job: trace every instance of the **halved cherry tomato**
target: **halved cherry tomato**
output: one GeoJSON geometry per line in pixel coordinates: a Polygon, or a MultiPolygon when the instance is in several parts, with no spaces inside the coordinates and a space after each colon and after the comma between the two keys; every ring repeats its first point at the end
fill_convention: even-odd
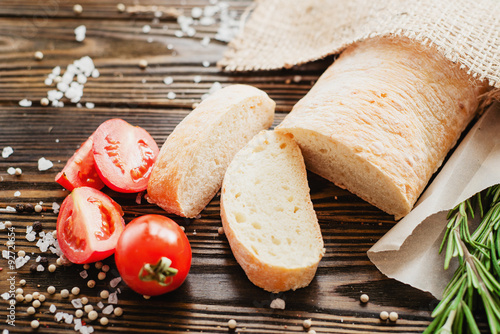
{"type": "Polygon", "coordinates": [[[59,244],[63,253],[71,262],[80,264],[85,263],[89,263],[101,260],[113,254],[115,250],[118,239],[125,226],[123,218],[123,212],[119,204],[118,204],[108,196],[100,191],[90,187],[80,187],[73,190],[62,203],[57,221],[57,235],[59,244]]]}
{"type": "Polygon", "coordinates": [[[93,153],[92,149],[93,145],[93,135],[91,135],[72,156],[68,161],[62,171],[57,174],[55,181],[61,185],[67,190],[71,191],[75,188],[85,186],[91,187],[96,189],[100,189],[104,187],[104,184],[100,178],[95,168],[93,153]]]}
{"type": "Polygon", "coordinates": [[[97,172],[105,184],[110,188],[116,191],[130,193],[139,192],[146,189],[149,177],[154,163],[159,152],[157,144],[147,131],[139,127],[133,126],[121,119],[110,119],[99,126],[94,135],[93,149],[97,172]]]}
{"type": "Polygon", "coordinates": [[[190,244],[183,230],[172,219],[159,215],[150,214],[139,217],[128,224],[118,240],[115,256],[115,262],[122,278],[128,286],[138,293],[151,296],[158,295],[175,290],[183,283],[190,269],[192,256],[190,244]]]}

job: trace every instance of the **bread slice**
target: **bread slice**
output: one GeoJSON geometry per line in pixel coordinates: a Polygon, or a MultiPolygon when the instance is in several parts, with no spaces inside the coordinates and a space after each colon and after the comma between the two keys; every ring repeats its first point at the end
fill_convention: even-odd
{"type": "Polygon", "coordinates": [[[319,262],[325,252],[320,228],[310,197],[306,171],[302,155],[298,146],[291,137],[271,131],[262,131],[256,136],[237,154],[226,172],[221,193],[221,216],[224,229],[234,255],[250,280],[256,285],[268,291],[277,292],[308,286],[315,274],[319,262]]]}
{"type": "Polygon", "coordinates": [[[469,77],[467,73],[432,49],[403,39],[373,38],[350,47],[327,69],[307,95],[296,104],[291,112],[277,128],[276,132],[292,134],[302,150],[308,169],[357,195],[398,219],[408,214],[432,175],[438,168],[476,112],[479,95],[483,93],[485,85],[469,77]]]}
{"type": "Polygon", "coordinates": [[[163,145],[156,161],[148,184],[147,193],[149,202],[155,203],[168,212],[190,218],[197,216],[211,200],[220,188],[227,167],[235,154],[258,132],[271,126],[274,116],[275,102],[264,92],[254,87],[246,85],[232,85],[218,91],[200,103],[184,120],[179,123],[163,145]]]}

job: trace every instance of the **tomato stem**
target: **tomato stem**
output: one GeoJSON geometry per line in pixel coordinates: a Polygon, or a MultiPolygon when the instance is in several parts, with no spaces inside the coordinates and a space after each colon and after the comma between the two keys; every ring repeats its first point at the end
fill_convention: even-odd
{"type": "Polygon", "coordinates": [[[173,263],[170,259],[166,257],[162,257],[156,264],[152,265],[148,263],[144,264],[139,273],[140,280],[145,281],[154,281],[158,282],[161,286],[169,286],[172,282],[171,278],[177,274],[178,270],[169,266],[173,263]]]}

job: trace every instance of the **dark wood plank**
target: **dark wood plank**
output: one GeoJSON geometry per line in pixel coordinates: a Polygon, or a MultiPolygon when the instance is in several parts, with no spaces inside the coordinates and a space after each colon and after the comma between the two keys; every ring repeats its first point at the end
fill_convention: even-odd
{"type": "MultiPolygon", "coordinates": [[[[7,159],[0,158],[0,209],[18,204],[43,202],[43,213],[0,213],[0,221],[11,221],[16,229],[16,247],[36,259],[40,252],[35,243],[25,240],[25,229],[35,221],[41,221],[46,232],[55,230],[57,216],[51,209],[53,201],[60,204],[68,193],[52,180],[77,147],[106,119],[119,117],[148,130],[159,145],[216,81],[222,84],[247,83],[265,90],[277,103],[275,126],[309,89],[333,58],[289,70],[252,73],[224,73],[214,66],[226,47],[224,43],[213,40],[216,30],[214,26],[200,27],[194,37],[174,37],[179,25],[171,17],[154,21],[153,13],[136,15],[117,13],[115,1],[81,1],[85,11],[77,17],[72,11],[73,2],[57,0],[47,2],[30,0],[23,1],[5,0],[0,5],[0,148],[12,146],[15,152],[7,159]],[[73,103],[61,108],[42,107],[39,102],[50,88],[43,81],[55,66],[65,66],[86,54],[92,57],[101,75],[85,84],[83,101],[95,102],[95,109],[77,108],[73,103]],[[74,40],[74,28],[81,24],[87,25],[87,37],[82,44],[74,40]],[[37,160],[42,157],[51,160],[55,166],[44,173],[37,169],[37,160]],[[20,167],[24,171],[21,176],[7,175],[8,167],[20,167]],[[17,103],[24,98],[33,100],[33,107],[23,109],[17,103]],[[46,57],[41,61],[34,60],[33,52],[42,50],[46,57]],[[148,59],[149,67],[143,70],[138,67],[139,59],[148,59]],[[151,32],[145,35],[141,29],[146,23],[152,26],[151,32]],[[205,37],[213,38],[206,48],[199,42],[205,37]],[[174,81],[170,86],[163,83],[165,76],[172,76],[174,81]],[[175,99],[167,99],[168,92],[176,92],[175,99]],[[193,82],[196,75],[202,76],[199,83],[193,82]],[[210,61],[210,66],[204,67],[202,61],[210,61]]],[[[177,332],[214,333],[228,332],[227,321],[232,318],[238,321],[238,333],[304,333],[301,321],[311,317],[316,333],[421,333],[430,321],[430,313],[436,302],[430,295],[385,277],[367,260],[366,251],[396,223],[392,218],[351,194],[310,173],[309,178],[313,202],[319,218],[327,252],[311,285],[304,289],[277,294],[268,293],[250,283],[233,257],[226,238],[216,233],[220,225],[219,198],[215,197],[198,219],[189,220],[167,215],[185,227],[193,250],[193,266],[185,284],[174,293],[145,300],[121,283],[118,306],[124,309],[123,317],[109,316],[110,324],[105,327],[93,322],[97,333],[173,333],[177,332]],[[399,312],[400,318],[397,323],[380,322],[378,315],[382,310],[399,312]],[[286,310],[271,309],[269,305],[278,296],[286,301],[286,310]],[[361,305],[358,299],[362,292],[371,295],[368,305],[361,305]]],[[[112,259],[103,261],[112,268],[105,281],[98,281],[95,289],[88,288],[79,273],[84,269],[79,265],[58,268],[55,273],[43,272],[29,273],[29,264],[16,271],[16,280],[26,279],[25,291],[45,291],[50,284],[59,289],[79,286],[94,306],[100,299],[98,293],[109,286],[109,280],[118,275],[112,259]]],[[[59,311],[75,313],[68,300],[46,294],[47,299],[35,317],[26,315],[27,302],[18,304],[16,310],[16,326],[11,332],[30,332],[31,319],[40,319],[39,333],[67,333],[74,326],[56,322],[48,307],[53,303],[59,311]]],[[[165,214],[161,209],[144,201],[139,206],[134,195],[120,194],[106,190],[124,209],[127,223],[138,215],[149,213],[165,214]]],[[[188,12],[194,7],[207,5],[209,1],[150,1],[147,5],[170,6],[188,12]]],[[[7,260],[0,259],[0,294],[8,290],[7,260]]],[[[229,1],[230,8],[240,15],[251,1],[229,1]]],[[[3,325],[8,313],[6,301],[0,300],[0,316],[3,325]]],[[[4,250],[8,235],[4,229],[0,234],[0,242],[4,250]]],[[[98,270],[90,268],[89,277],[96,280],[98,270]]],[[[49,263],[54,263],[57,256],[47,253],[49,263]]]]}

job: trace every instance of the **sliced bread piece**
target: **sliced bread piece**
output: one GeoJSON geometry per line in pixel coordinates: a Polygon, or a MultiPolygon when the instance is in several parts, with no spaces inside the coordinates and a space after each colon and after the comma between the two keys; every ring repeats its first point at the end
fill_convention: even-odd
{"type": "Polygon", "coordinates": [[[156,204],[168,212],[190,218],[196,217],[205,207],[219,190],[227,167],[235,154],[258,132],[271,126],[274,116],[275,102],[264,92],[254,87],[246,85],[233,85],[220,90],[206,99],[181,122],[169,136],[162,147],[150,177],[147,190],[148,194],[148,201],[156,204]]]}
{"type": "Polygon", "coordinates": [[[224,178],[221,194],[221,216],[224,229],[234,255],[250,280],[256,285],[268,291],[277,292],[308,286],[315,274],[319,262],[325,251],[320,229],[310,196],[305,165],[300,149],[290,136],[270,131],[262,131],[249,142],[242,150],[238,152],[229,166],[224,178]]]}

